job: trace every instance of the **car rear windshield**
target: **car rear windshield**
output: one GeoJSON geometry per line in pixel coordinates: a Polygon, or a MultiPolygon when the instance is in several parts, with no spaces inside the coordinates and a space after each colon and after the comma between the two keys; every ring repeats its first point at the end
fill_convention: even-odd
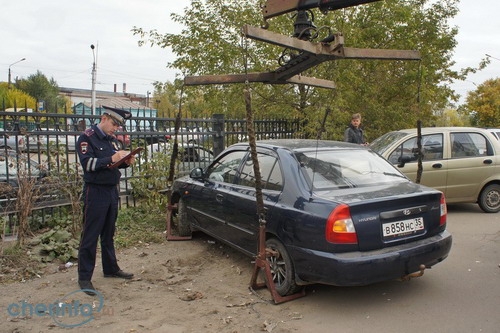
{"type": "Polygon", "coordinates": [[[408,135],[407,133],[399,132],[389,132],[380,137],[375,140],[370,144],[370,148],[376,152],[382,155],[387,149],[391,147],[393,143],[408,135]]]}
{"type": "Polygon", "coordinates": [[[373,152],[368,150],[357,149],[355,150],[326,150],[306,152],[297,152],[296,156],[304,172],[315,190],[325,190],[337,188],[347,188],[368,186],[372,186],[380,184],[407,181],[409,180],[384,159],[373,152]]]}

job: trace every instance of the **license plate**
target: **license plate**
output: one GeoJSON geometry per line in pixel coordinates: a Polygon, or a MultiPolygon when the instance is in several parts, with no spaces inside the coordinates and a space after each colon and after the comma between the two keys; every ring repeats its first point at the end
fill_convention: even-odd
{"type": "Polygon", "coordinates": [[[386,223],[382,225],[383,233],[383,237],[386,238],[388,237],[393,238],[415,234],[419,231],[424,229],[424,222],[422,217],[406,220],[396,222],[386,223]]]}

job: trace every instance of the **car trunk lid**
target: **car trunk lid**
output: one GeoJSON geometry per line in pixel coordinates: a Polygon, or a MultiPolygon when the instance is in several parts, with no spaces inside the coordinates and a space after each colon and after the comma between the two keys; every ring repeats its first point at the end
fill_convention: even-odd
{"type": "Polygon", "coordinates": [[[320,197],[349,205],[352,220],[356,231],[359,250],[364,251],[382,248],[400,244],[434,235],[445,228],[440,224],[441,210],[441,192],[426,188],[410,182],[400,182],[402,183],[384,185],[346,189],[317,193],[320,197]]]}

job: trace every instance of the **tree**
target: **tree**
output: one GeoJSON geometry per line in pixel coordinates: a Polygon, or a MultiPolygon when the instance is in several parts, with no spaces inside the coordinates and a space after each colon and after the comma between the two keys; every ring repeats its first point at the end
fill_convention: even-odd
{"type": "MultiPolygon", "coordinates": [[[[394,61],[355,60],[330,61],[306,71],[303,75],[334,80],[337,85],[336,91],[301,86],[252,84],[254,110],[257,116],[276,117],[288,116],[303,119],[308,135],[314,135],[325,108],[330,107],[332,112],[327,125],[325,138],[340,139],[352,113],[361,112],[364,118],[365,129],[369,139],[373,139],[389,130],[414,126],[418,118],[425,122],[433,120],[433,110],[445,108],[449,98],[457,98],[446,84],[455,79],[460,79],[473,69],[469,68],[459,72],[450,70],[454,63],[451,59],[456,40],[457,29],[449,26],[447,21],[456,15],[458,0],[433,1],[429,0],[388,0],[335,11],[324,15],[315,10],[316,26],[321,27],[318,40],[326,37],[329,27],[344,34],[347,46],[366,48],[401,49],[415,49],[421,52],[422,62],[394,61]],[[419,105],[416,98],[421,84],[419,105]]],[[[178,59],[167,65],[189,75],[244,73],[246,68],[251,72],[269,71],[278,67],[277,59],[282,55],[283,49],[272,45],[242,38],[240,31],[242,24],[260,26],[262,18],[258,0],[193,0],[183,15],[173,14],[171,19],[186,26],[180,34],[161,34],[154,30],[147,32],[135,26],[132,32],[141,37],[140,46],[148,43],[162,47],[171,47],[178,59]]],[[[226,85],[222,86],[187,87],[201,92],[208,113],[224,113],[228,117],[245,115],[242,85],[226,85]]],[[[287,35],[291,34],[294,21],[285,15],[270,20],[270,30],[287,35]]]]}
{"type": "Polygon", "coordinates": [[[476,90],[468,93],[465,106],[466,112],[470,115],[473,125],[481,127],[500,127],[500,78],[494,78],[486,81],[479,85],[476,90]]]}
{"type": "Polygon", "coordinates": [[[67,102],[63,96],[59,96],[59,88],[56,81],[52,78],[49,80],[41,71],[37,71],[37,73],[29,76],[25,79],[16,80],[15,84],[16,88],[20,89],[33,97],[38,101],[44,101],[46,110],[53,112],[63,110],[67,102]]]}
{"type": "Polygon", "coordinates": [[[0,82],[0,99],[1,107],[6,109],[11,108],[23,109],[27,108],[31,109],[35,109],[36,105],[36,101],[33,97],[18,89],[13,88],[9,89],[8,87],[8,83],[4,82],[0,82]]]}
{"type": "Polygon", "coordinates": [[[433,125],[437,126],[446,127],[450,127],[459,126],[457,127],[466,126],[470,126],[469,117],[465,114],[457,109],[447,108],[435,114],[436,119],[433,125]]]}
{"type": "MultiPolygon", "coordinates": [[[[155,107],[158,109],[159,117],[174,117],[178,114],[182,87],[182,81],[178,79],[174,83],[168,82],[163,83],[159,82],[155,82],[154,87],[155,85],[154,95],[155,107]]],[[[213,114],[208,112],[205,106],[203,95],[199,91],[185,88],[182,98],[183,98],[181,109],[182,113],[181,117],[186,118],[207,118],[213,114]]]]}

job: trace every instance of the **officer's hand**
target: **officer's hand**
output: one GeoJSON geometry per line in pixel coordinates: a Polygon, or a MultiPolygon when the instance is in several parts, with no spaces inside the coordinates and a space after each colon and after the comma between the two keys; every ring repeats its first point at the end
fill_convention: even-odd
{"type": "Polygon", "coordinates": [[[131,165],[134,163],[135,163],[135,156],[132,156],[126,160],[125,161],[126,164],[131,165]]]}
{"type": "Polygon", "coordinates": [[[121,150],[119,151],[118,151],[113,155],[112,156],[112,161],[113,163],[118,161],[127,156],[129,152],[121,150]]]}

